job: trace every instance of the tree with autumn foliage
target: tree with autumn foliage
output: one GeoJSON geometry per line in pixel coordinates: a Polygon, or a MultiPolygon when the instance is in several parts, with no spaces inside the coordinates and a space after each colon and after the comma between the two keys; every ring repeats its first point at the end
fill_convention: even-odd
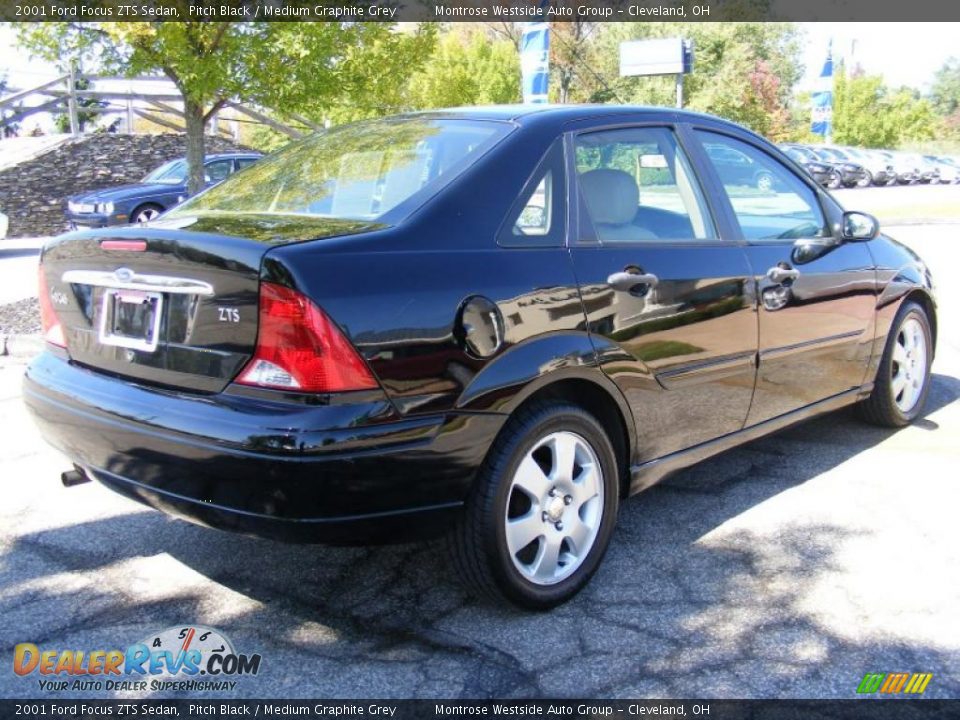
{"type": "Polygon", "coordinates": [[[583,66],[576,71],[577,79],[571,91],[573,101],[609,101],[667,106],[675,104],[675,76],[647,77],[619,77],[619,46],[623,41],[673,37],[691,40],[694,45],[694,71],[684,77],[684,107],[715,114],[745,125],[760,133],[777,139],[789,133],[791,99],[794,89],[802,74],[800,31],[792,23],[698,23],[667,22],[663,23],[600,23],[591,31],[592,43],[577,50],[583,66]]]}
{"type": "Polygon", "coordinates": [[[429,27],[399,34],[389,23],[343,23],[215,22],[192,21],[188,22],[29,23],[18,26],[20,42],[34,54],[64,66],[75,63],[104,72],[127,75],[164,74],[182,94],[187,141],[188,185],[191,193],[203,189],[204,132],[211,118],[230,101],[248,102],[284,113],[296,113],[321,120],[334,114],[347,119],[390,112],[400,106],[403,87],[410,73],[429,57],[436,33],[429,27]]]}

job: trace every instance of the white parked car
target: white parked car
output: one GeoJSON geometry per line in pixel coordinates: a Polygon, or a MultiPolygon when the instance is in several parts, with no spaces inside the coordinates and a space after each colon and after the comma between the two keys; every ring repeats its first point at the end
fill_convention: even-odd
{"type": "Polygon", "coordinates": [[[870,175],[863,185],[885,185],[896,179],[896,174],[891,160],[879,152],[866,149],[844,147],[839,149],[856,162],[864,166],[870,175]]]}
{"type": "Polygon", "coordinates": [[[936,167],[938,172],[938,178],[940,183],[951,184],[960,182],[960,167],[953,163],[949,158],[932,156],[924,156],[925,159],[936,167]]]}

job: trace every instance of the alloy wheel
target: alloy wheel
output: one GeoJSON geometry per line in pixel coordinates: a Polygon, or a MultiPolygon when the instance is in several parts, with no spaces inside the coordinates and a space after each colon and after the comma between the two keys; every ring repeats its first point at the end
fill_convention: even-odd
{"type": "Polygon", "coordinates": [[[554,585],[573,574],[588,555],[597,537],[603,515],[604,497],[603,472],[596,452],[584,438],[572,432],[560,431],[546,436],[536,443],[519,464],[512,480],[504,520],[508,551],[515,568],[529,581],[538,585],[554,585]]]}
{"type": "Polygon", "coordinates": [[[908,413],[915,407],[921,396],[927,377],[927,344],[924,329],[919,321],[913,317],[908,317],[900,327],[893,348],[891,368],[891,387],[894,401],[901,412],[908,413]]]}
{"type": "Polygon", "coordinates": [[[134,223],[141,223],[148,222],[159,216],[160,211],[152,207],[144,208],[137,213],[134,219],[134,223]]]}

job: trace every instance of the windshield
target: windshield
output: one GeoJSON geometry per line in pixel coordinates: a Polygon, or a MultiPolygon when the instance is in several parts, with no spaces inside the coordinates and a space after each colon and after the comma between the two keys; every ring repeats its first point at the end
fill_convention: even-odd
{"type": "Polygon", "coordinates": [[[155,183],[175,185],[185,183],[187,175],[187,165],[185,160],[180,159],[171,161],[162,165],[147,175],[143,180],[144,183],[155,183]]]}
{"type": "Polygon", "coordinates": [[[378,218],[418,193],[425,197],[467,168],[510,129],[510,125],[500,122],[413,117],[354,123],[317,134],[291,145],[178,207],[171,215],[182,216],[223,212],[253,214],[308,215],[341,219],[370,220],[378,218]]]}

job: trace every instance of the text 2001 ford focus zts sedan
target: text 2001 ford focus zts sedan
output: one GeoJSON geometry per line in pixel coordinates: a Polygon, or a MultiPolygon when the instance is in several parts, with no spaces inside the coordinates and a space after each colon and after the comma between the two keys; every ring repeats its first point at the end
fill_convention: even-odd
{"type": "Polygon", "coordinates": [[[349,125],[309,138],[251,167],[146,226],[74,233],[51,240],[42,253],[40,297],[48,349],[29,367],[25,398],[46,438],[76,463],[65,483],[93,478],[137,500],[208,526],[301,541],[384,542],[449,531],[455,562],[468,584],[526,607],[545,608],[567,600],[587,582],[607,549],[622,498],[695,461],[815,414],[858,402],[866,419],[895,427],[919,415],[928,389],[936,330],[931,277],[915,253],[879,233],[873,217],[845,211],[777,148],[738,126],[707,116],[653,108],[541,107],[449,110],[349,125]],[[771,177],[762,191],[720,157],[744,157],[771,177]]]}

